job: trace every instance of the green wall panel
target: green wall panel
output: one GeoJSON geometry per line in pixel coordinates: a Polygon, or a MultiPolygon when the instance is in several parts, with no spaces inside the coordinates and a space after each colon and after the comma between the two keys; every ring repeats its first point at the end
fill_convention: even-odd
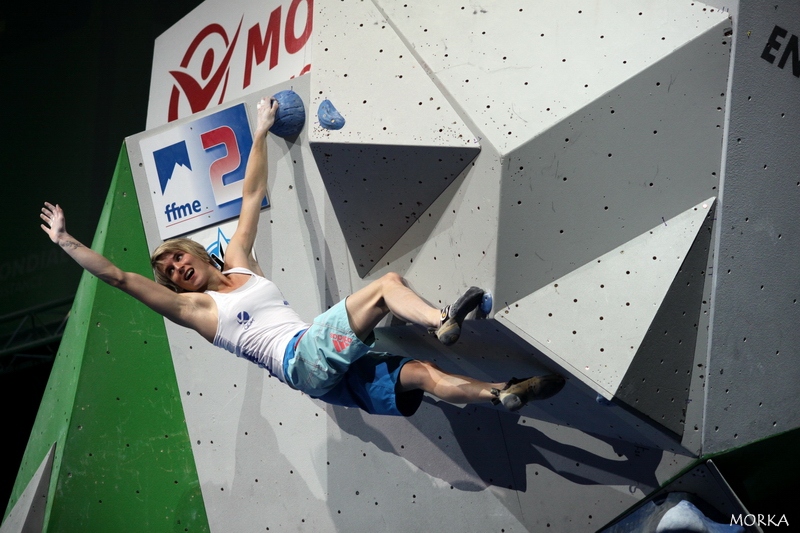
{"type": "MultiPolygon", "coordinates": [[[[17,499],[53,441],[58,442],[46,529],[50,532],[165,531],[208,531],[208,524],[162,317],[128,296],[84,273],[70,319],[26,453],[10,506],[17,499]]],[[[126,150],[123,145],[92,247],[124,269],[150,276],[149,257],[126,150]]],[[[64,205],[68,221],[81,215],[64,205]]]]}

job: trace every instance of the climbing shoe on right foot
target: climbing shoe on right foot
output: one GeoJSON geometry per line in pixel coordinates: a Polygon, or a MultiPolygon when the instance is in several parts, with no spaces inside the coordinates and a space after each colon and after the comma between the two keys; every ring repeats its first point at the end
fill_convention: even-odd
{"type": "Polygon", "coordinates": [[[512,378],[502,390],[492,389],[492,394],[496,397],[491,400],[496,405],[502,403],[502,405],[511,411],[516,411],[531,401],[548,399],[558,393],[565,386],[565,380],[562,376],[555,374],[533,377],[522,380],[512,378]]]}

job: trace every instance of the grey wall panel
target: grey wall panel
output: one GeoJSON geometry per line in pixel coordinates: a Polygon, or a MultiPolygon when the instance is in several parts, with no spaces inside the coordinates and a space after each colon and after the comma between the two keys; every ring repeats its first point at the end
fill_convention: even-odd
{"type": "Polygon", "coordinates": [[[480,154],[431,205],[386,254],[382,262],[372,273],[373,277],[389,271],[398,271],[408,279],[412,287],[433,303],[443,305],[452,301],[468,286],[478,285],[493,291],[496,274],[494,259],[496,255],[500,157],[489,144],[482,145],[480,154]]]}
{"type": "MultiPolygon", "coordinates": [[[[510,153],[593,102],[726,19],[727,15],[698,2],[622,0],[588,5],[580,1],[544,0],[528,5],[492,0],[477,5],[455,0],[426,1],[422,0],[374,0],[407,44],[409,52],[414,54],[470,125],[503,154],[510,153]]],[[[646,96],[645,92],[636,94],[637,100],[646,96]]]]}
{"type": "MultiPolygon", "coordinates": [[[[411,328],[403,327],[383,328],[380,335],[381,345],[388,351],[408,354],[430,360],[448,371],[475,376],[490,381],[548,373],[556,369],[550,359],[506,327],[507,321],[493,320],[468,320],[465,324],[463,337],[455,346],[448,348],[442,347],[435,338],[417,327],[411,328]]],[[[634,416],[618,405],[598,400],[597,393],[577,379],[569,378],[569,384],[557,397],[545,402],[533,402],[522,410],[523,420],[539,420],[554,424],[561,424],[584,433],[611,440],[622,440],[643,448],[665,450],[674,454],[691,455],[672,437],[639,417],[634,416]]]]}
{"type": "MultiPolygon", "coordinates": [[[[709,339],[711,298],[714,281],[713,271],[714,267],[714,254],[716,250],[716,230],[712,227],[709,245],[709,252],[704,270],[702,297],[696,330],[697,334],[694,350],[689,396],[685,407],[685,417],[684,430],[681,442],[683,447],[698,456],[702,454],[703,417],[705,406],[705,391],[707,371],[706,367],[709,339]]],[[[718,200],[714,206],[714,224],[716,224],[716,212],[719,207],[718,200]]]]}
{"type": "Polygon", "coordinates": [[[617,398],[660,424],[680,438],[684,434],[688,404],[697,400],[702,400],[702,396],[694,398],[690,395],[693,374],[704,374],[703,370],[695,365],[698,338],[705,340],[705,336],[697,336],[703,306],[706,272],[710,264],[710,246],[715,208],[711,207],[705,221],[681,266],[617,390],[617,398]]]}
{"type": "MultiPolygon", "coordinates": [[[[572,385],[565,395],[526,408],[521,414],[511,414],[486,406],[462,407],[426,399],[417,415],[407,420],[366,415],[357,410],[326,406],[271,380],[253,365],[201,343],[186,353],[181,349],[183,330],[171,325],[173,355],[186,373],[188,364],[197,369],[183,394],[206,506],[215,531],[250,531],[252,527],[304,531],[359,531],[380,524],[392,531],[398,523],[411,530],[423,530],[439,523],[444,512],[450,529],[470,531],[478,524],[483,528],[536,531],[550,526],[576,533],[611,519],[686,466],[691,458],[661,449],[614,415],[615,408],[596,403],[592,392],[572,385]],[[559,507],[563,501],[571,501],[571,508],[581,519],[568,518],[559,507]]],[[[511,341],[491,334],[493,322],[470,323],[464,339],[454,350],[443,348],[420,328],[383,328],[379,333],[379,348],[432,360],[449,370],[488,378],[508,371],[536,373],[544,371],[511,341]]]]}
{"type": "Polygon", "coordinates": [[[428,74],[428,70],[416,60],[412,50],[371,1],[340,0],[336,2],[320,2],[315,4],[314,61],[309,108],[313,125],[309,134],[312,142],[451,147],[477,147],[476,137],[462,121],[457,112],[428,74]],[[338,130],[322,128],[317,118],[319,107],[326,100],[333,104],[346,121],[344,127],[338,130]]]}
{"type": "Polygon", "coordinates": [[[325,184],[359,276],[364,277],[477,155],[480,149],[479,143],[380,12],[371,2],[348,1],[335,4],[318,4],[314,69],[311,84],[310,118],[312,125],[309,135],[317,166],[325,184]],[[315,114],[324,101],[332,102],[345,119],[344,127],[337,130],[323,128],[315,114]]]}
{"type": "Polygon", "coordinates": [[[800,127],[797,103],[800,99],[800,53],[796,48],[800,33],[800,6],[795,2],[754,2],[741,3],[737,25],[727,144],[727,156],[719,213],[719,235],[712,310],[711,341],[708,360],[707,394],[704,431],[704,449],[711,454],[797,427],[800,423],[800,406],[798,400],[800,332],[796,326],[800,320],[800,279],[796,274],[800,241],[796,231],[800,209],[800,153],[796,148],[800,127]]]}
{"type": "MultiPolygon", "coordinates": [[[[337,483],[341,490],[331,494],[331,509],[343,510],[338,529],[347,530],[364,526],[352,514],[355,510],[372,517],[378,506],[389,524],[405,513],[413,513],[402,519],[404,529],[423,530],[438,522],[437,516],[446,513],[446,529],[472,531],[478,522],[490,528],[507,528],[517,520],[525,531],[545,530],[548,523],[564,531],[584,531],[614,517],[615,510],[635,501],[687,465],[691,459],[652,445],[636,444],[642,435],[613,415],[615,408],[596,403],[592,392],[578,385],[556,398],[526,407],[519,415],[484,406],[455,406],[427,398],[416,415],[406,421],[364,415],[360,411],[330,407],[326,408],[343,442],[329,441],[331,456],[337,458],[337,483]],[[383,467],[391,457],[399,457],[416,475],[398,474],[392,469],[388,484],[365,474],[383,467]],[[560,504],[567,500],[581,519],[566,519],[560,504]],[[365,467],[355,475],[339,462],[365,467]],[[493,515],[475,519],[486,511],[493,515]],[[608,423],[617,427],[599,427],[608,423]]],[[[518,371],[537,372],[537,368],[511,340],[489,332],[495,329],[491,321],[469,322],[468,339],[453,350],[441,348],[418,328],[383,328],[378,335],[380,348],[419,356],[452,371],[491,377],[508,366],[518,371]]]]}
{"type": "Polygon", "coordinates": [[[0,533],[42,533],[44,526],[45,516],[49,512],[48,503],[48,496],[50,492],[52,469],[56,448],[55,442],[45,456],[12,509],[10,509],[0,528],[0,533]]]}
{"type": "MultiPolygon", "coordinates": [[[[616,395],[628,370],[649,330],[707,216],[712,201],[707,201],[653,228],[642,235],[592,261],[534,293],[497,311],[496,317],[549,356],[570,373],[609,399],[616,395]]],[[[683,303],[699,307],[700,301],[683,303]]]]}
{"type": "Polygon", "coordinates": [[[717,193],[728,62],[729,44],[724,44],[725,20],[681,48],[504,157],[498,237],[498,295],[502,300],[515,301],[666,220],[717,193]]]}
{"type": "Polygon", "coordinates": [[[445,189],[450,186],[477,154],[478,147],[462,148],[356,144],[311,143],[318,167],[358,273],[363,277],[378,264],[381,259],[445,189]]]}

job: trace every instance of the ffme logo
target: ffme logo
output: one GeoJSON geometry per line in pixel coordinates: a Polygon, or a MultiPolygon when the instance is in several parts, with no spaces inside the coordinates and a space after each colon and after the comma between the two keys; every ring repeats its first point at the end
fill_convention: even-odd
{"type": "MultiPolygon", "coordinates": [[[[241,17],[235,29],[229,33],[221,24],[213,23],[206,25],[194,36],[182,57],[178,68],[169,68],[168,73],[172,83],[167,114],[168,123],[178,119],[181,113],[181,102],[187,102],[191,114],[204,110],[210,106],[223,103],[230,84],[234,95],[242,94],[253,82],[254,73],[263,63],[268,72],[278,67],[281,57],[289,57],[298,53],[305,47],[312,33],[313,9],[313,0],[286,0],[271,10],[264,26],[264,19],[251,25],[245,21],[245,16],[241,17]]],[[[310,64],[305,64],[300,71],[294,71],[291,77],[304,74],[310,70],[310,64]]],[[[263,1],[257,4],[259,14],[266,13],[263,1]]]]}
{"type": "MultiPolygon", "coordinates": [[[[151,137],[142,139],[139,143],[162,239],[173,237],[238,216],[241,208],[242,185],[252,138],[245,105],[241,104],[201,118],[181,123],[151,137]]],[[[266,198],[262,205],[267,206],[266,198]]]]}
{"type": "MultiPolygon", "coordinates": [[[[185,141],[180,142],[153,152],[153,156],[155,163],[161,189],[162,196],[165,193],[167,184],[172,177],[176,165],[186,169],[191,170],[191,165],[185,141]]],[[[178,205],[174,202],[166,206],[165,213],[167,216],[167,222],[171,222],[174,220],[190,218],[194,214],[200,213],[202,207],[198,199],[183,205],[178,205]]]]}

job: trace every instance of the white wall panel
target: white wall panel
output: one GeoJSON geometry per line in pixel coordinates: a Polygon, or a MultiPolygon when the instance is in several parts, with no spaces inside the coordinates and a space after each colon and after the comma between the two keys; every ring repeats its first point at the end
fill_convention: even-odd
{"type": "MultiPolygon", "coordinates": [[[[377,1],[316,2],[312,75],[263,88],[241,99],[252,107],[260,96],[291,87],[303,97],[309,114],[306,128],[294,142],[270,139],[270,208],[262,213],[256,252],[266,273],[307,320],[386,271],[398,271],[433,305],[449,304],[467,285],[481,285],[495,292],[495,316],[468,323],[458,344],[446,349],[420,328],[396,325],[378,330],[379,348],[434,361],[447,370],[496,381],[563,370],[570,380],[560,395],[512,414],[490,406],[454,406],[428,398],[411,419],[382,418],[322,404],[277,383],[258,368],[210,346],[194,334],[167,325],[205,501],[214,531],[285,530],[295,531],[426,530],[446,516],[446,530],[583,531],[598,529],[688,466],[702,450],[703,401],[696,401],[719,361],[712,334],[710,368],[702,367],[708,317],[711,283],[702,266],[709,260],[708,234],[689,272],[680,272],[689,251],[714,221],[705,218],[718,191],[730,42],[728,12],[693,2],[626,2],[599,6],[550,1],[523,4],[377,1]],[[633,398],[649,389],[627,388],[632,364],[647,360],[642,345],[663,353],[669,346],[649,339],[653,325],[693,336],[680,362],[670,362],[669,370],[682,373],[676,397],[685,404],[663,421],[659,392],[637,405],[633,398]],[[379,193],[396,202],[420,201],[411,214],[402,212],[390,236],[373,234],[359,243],[375,247],[362,257],[353,252],[359,212],[371,223],[391,216],[379,193]],[[346,117],[346,127],[335,131],[320,128],[315,111],[325,97],[346,117]],[[447,186],[405,194],[402,178],[427,180],[447,175],[447,186]],[[617,397],[625,384],[625,405],[600,401],[597,392],[617,397]],[[697,284],[698,291],[675,291],[675,282],[697,284]],[[676,318],[685,303],[694,306],[689,319],[676,318]],[[348,212],[336,202],[356,199],[348,212]]],[[[716,395],[722,385],[715,375],[705,412],[721,420],[716,395]]],[[[145,196],[139,195],[150,246],[158,242],[145,196]]],[[[656,368],[646,379],[663,377],[656,368]]]]}
{"type": "Polygon", "coordinates": [[[485,138],[504,154],[528,141],[726,19],[726,14],[696,2],[632,1],[588,4],[577,0],[550,0],[533,3],[493,1],[471,4],[453,0],[435,2],[375,0],[407,43],[409,48],[485,138]]]}
{"type": "Polygon", "coordinates": [[[691,247],[713,203],[710,199],[583,266],[534,293],[499,310],[496,316],[533,341],[535,346],[555,358],[571,372],[609,399],[615,396],[622,381],[691,247]]]}
{"type": "Polygon", "coordinates": [[[794,148],[800,127],[797,102],[800,97],[800,51],[796,48],[800,33],[800,6],[795,2],[743,2],[740,7],[730,93],[730,112],[726,141],[726,158],[720,204],[714,291],[712,301],[706,408],[704,422],[704,449],[711,453],[750,443],[800,426],[797,389],[800,378],[797,347],[800,343],[797,325],[800,314],[800,282],[796,273],[799,242],[796,231],[800,202],[799,154],[794,148]]]}

